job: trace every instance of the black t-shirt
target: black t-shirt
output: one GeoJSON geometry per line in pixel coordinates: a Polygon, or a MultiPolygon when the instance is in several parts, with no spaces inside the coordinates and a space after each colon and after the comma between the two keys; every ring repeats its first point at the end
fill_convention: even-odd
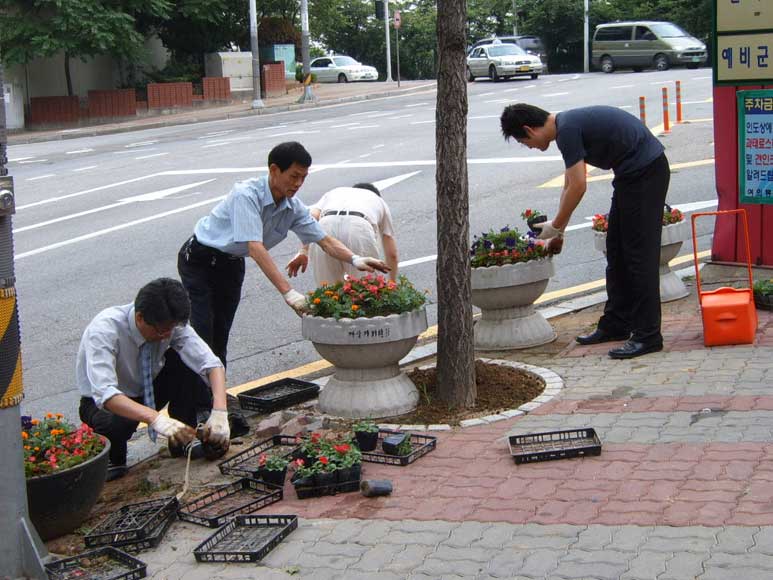
{"type": "Polygon", "coordinates": [[[557,135],[556,142],[564,160],[567,169],[582,160],[600,169],[612,169],[616,175],[628,174],[643,169],[663,153],[664,147],[641,121],[634,116],[618,108],[607,106],[592,106],[569,110],[556,114],[557,135]]]}

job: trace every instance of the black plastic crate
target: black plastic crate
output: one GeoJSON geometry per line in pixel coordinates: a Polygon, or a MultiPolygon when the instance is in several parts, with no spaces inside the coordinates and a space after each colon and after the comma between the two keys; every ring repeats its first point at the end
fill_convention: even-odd
{"type": "Polygon", "coordinates": [[[147,567],[145,563],[112,546],[103,546],[75,556],[66,558],[45,564],[45,568],[50,580],[132,580],[145,578],[147,574],[147,567]]]}
{"type": "Polygon", "coordinates": [[[283,496],[282,488],[249,478],[243,478],[237,481],[218,488],[213,492],[205,495],[182,506],[178,510],[178,517],[182,520],[213,528],[218,527],[226,523],[228,519],[238,515],[250,514],[266,506],[281,500],[283,496]]]}
{"type": "Polygon", "coordinates": [[[326,485],[298,486],[293,483],[298,499],[306,499],[330,495],[336,495],[340,493],[345,493],[359,491],[361,478],[345,482],[337,482],[332,484],[326,485]]]}
{"type": "Polygon", "coordinates": [[[590,455],[596,456],[601,454],[601,441],[593,428],[576,429],[547,432],[510,436],[508,440],[511,454],[516,464],[545,461],[590,455]]]}
{"type": "Polygon", "coordinates": [[[318,395],[320,387],[315,383],[289,378],[285,378],[246,391],[237,395],[242,409],[254,411],[261,413],[268,413],[301,403],[314,398],[318,395]]]}
{"type": "Polygon", "coordinates": [[[409,433],[412,450],[408,455],[400,456],[385,454],[382,449],[382,442],[385,437],[392,435],[404,434],[406,432],[387,430],[380,430],[378,443],[375,451],[362,452],[362,461],[383,464],[404,466],[410,464],[435,449],[437,442],[436,437],[413,433],[409,433]]]}
{"type": "Polygon", "coordinates": [[[219,468],[222,474],[240,477],[254,477],[259,467],[259,459],[262,454],[275,453],[279,453],[291,460],[300,444],[296,441],[296,436],[278,434],[247,449],[220,463],[219,468]]]}
{"type": "Polygon", "coordinates": [[[167,497],[128,505],[124,506],[101,521],[84,539],[86,547],[92,548],[104,545],[124,545],[128,542],[135,542],[145,539],[158,530],[160,525],[173,517],[178,507],[177,497],[167,497]]]}
{"type": "Polygon", "coordinates": [[[112,544],[111,545],[129,553],[134,554],[146,550],[154,548],[158,546],[170,526],[177,518],[176,512],[170,515],[167,519],[163,521],[143,539],[123,541],[112,544]]]}
{"type": "Polygon", "coordinates": [[[198,562],[256,562],[261,560],[277,545],[293,531],[297,528],[298,523],[296,515],[279,515],[259,516],[239,516],[232,519],[202,543],[194,549],[194,556],[198,562]]]}

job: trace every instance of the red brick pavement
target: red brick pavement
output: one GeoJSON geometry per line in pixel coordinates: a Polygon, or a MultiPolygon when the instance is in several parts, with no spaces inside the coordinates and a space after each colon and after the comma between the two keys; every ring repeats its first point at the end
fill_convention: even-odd
{"type": "Polygon", "coordinates": [[[773,396],[683,396],[681,397],[653,397],[591,400],[554,400],[535,409],[531,414],[536,415],[590,413],[625,413],[648,412],[696,412],[706,408],[716,411],[773,411],[773,396]]]}
{"type": "Polygon", "coordinates": [[[272,513],[295,513],[308,518],[354,518],[399,520],[403,519],[557,524],[698,525],[773,525],[773,443],[719,444],[663,444],[659,445],[607,444],[599,457],[520,465],[514,465],[503,434],[518,419],[494,425],[440,434],[437,449],[410,466],[402,467],[364,463],[364,477],[370,479],[391,479],[395,492],[389,497],[365,498],[356,492],[298,501],[289,481],[285,488],[285,500],[261,511],[272,513]]]}

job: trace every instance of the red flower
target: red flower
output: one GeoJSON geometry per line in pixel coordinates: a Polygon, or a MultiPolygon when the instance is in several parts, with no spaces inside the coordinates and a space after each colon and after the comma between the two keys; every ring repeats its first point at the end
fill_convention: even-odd
{"type": "Polygon", "coordinates": [[[324,465],[327,465],[329,462],[328,458],[326,456],[323,456],[319,457],[319,462],[324,465]]]}
{"type": "Polygon", "coordinates": [[[321,438],[321,434],[317,433],[312,433],[311,438],[311,442],[313,443],[317,443],[319,442],[321,438]]]}
{"type": "Polygon", "coordinates": [[[265,454],[261,454],[259,458],[259,467],[264,467],[266,463],[267,459],[266,455],[265,454]]]}
{"type": "Polygon", "coordinates": [[[350,446],[347,444],[342,444],[334,446],[335,451],[340,454],[346,454],[350,450],[350,446]]]}

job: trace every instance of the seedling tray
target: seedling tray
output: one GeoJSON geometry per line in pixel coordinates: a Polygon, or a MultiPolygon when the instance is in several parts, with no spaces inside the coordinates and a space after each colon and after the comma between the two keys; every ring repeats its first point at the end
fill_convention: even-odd
{"type": "Polygon", "coordinates": [[[345,493],[359,491],[360,487],[360,479],[344,482],[339,482],[327,485],[299,486],[294,484],[294,488],[298,499],[306,499],[330,495],[336,495],[340,493],[345,493]]]}
{"type": "Polygon", "coordinates": [[[222,474],[240,477],[254,477],[259,467],[259,459],[262,454],[274,453],[279,454],[291,459],[300,444],[296,442],[296,436],[281,435],[276,435],[257,444],[220,463],[219,468],[222,474]]]}
{"type": "Polygon", "coordinates": [[[120,549],[126,552],[134,554],[139,552],[157,547],[173,521],[177,519],[176,513],[172,513],[167,519],[163,521],[143,539],[123,541],[112,544],[111,545],[120,549]]]}
{"type": "Polygon", "coordinates": [[[583,428],[579,429],[567,430],[509,436],[510,451],[516,464],[554,460],[589,455],[601,455],[601,442],[593,428],[583,428]]]}
{"type": "Polygon", "coordinates": [[[394,465],[405,466],[414,462],[421,457],[435,449],[437,442],[436,437],[425,435],[410,433],[410,439],[412,450],[409,454],[401,456],[391,455],[384,453],[382,449],[382,442],[385,437],[403,433],[399,431],[385,430],[379,430],[379,440],[375,450],[368,452],[362,452],[362,461],[390,465],[394,465]]]}
{"type": "Polygon", "coordinates": [[[50,580],[131,580],[145,578],[147,573],[147,568],[146,564],[118,549],[110,546],[103,546],[94,550],[46,564],[45,568],[50,580]]]}
{"type": "Polygon", "coordinates": [[[318,384],[296,379],[284,378],[246,391],[237,395],[242,409],[254,411],[261,413],[268,413],[301,403],[314,398],[318,395],[320,388],[318,384]]]}
{"type": "Polygon", "coordinates": [[[249,514],[282,499],[283,491],[279,487],[249,478],[243,478],[237,481],[219,488],[215,491],[192,501],[180,507],[177,514],[180,519],[201,525],[214,528],[225,524],[229,518],[239,515],[249,514]]]}
{"type": "Polygon", "coordinates": [[[161,525],[174,516],[179,504],[175,497],[167,497],[128,505],[124,506],[100,522],[85,538],[85,546],[91,548],[106,545],[125,545],[132,542],[137,542],[151,536],[159,530],[161,525]]]}
{"type": "Polygon", "coordinates": [[[194,556],[198,562],[257,562],[262,559],[298,526],[297,515],[282,515],[256,516],[239,516],[232,519],[202,543],[194,549],[194,556]]]}

